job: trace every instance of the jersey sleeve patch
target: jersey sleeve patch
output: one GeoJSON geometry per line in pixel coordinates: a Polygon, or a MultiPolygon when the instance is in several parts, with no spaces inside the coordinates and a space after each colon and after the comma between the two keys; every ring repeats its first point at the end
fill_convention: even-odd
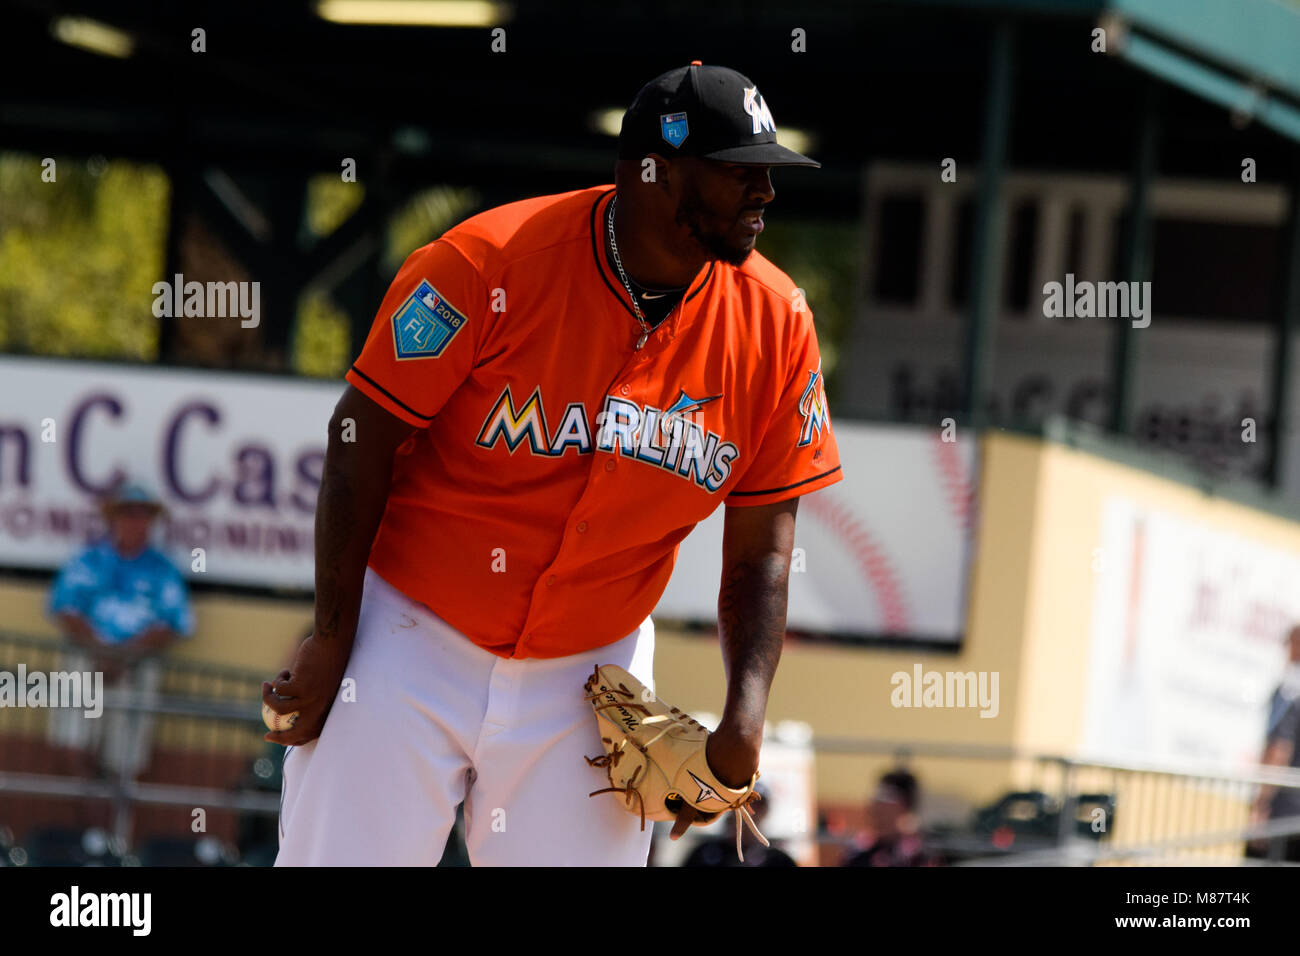
{"type": "Polygon", "coordinates": [[[400,360],[439,357],[451,341],[467,324],[466,316],[449,303],[427,280],[421,280],[418,286],[392,316],[392,320],[396,358],[400,360]]]}

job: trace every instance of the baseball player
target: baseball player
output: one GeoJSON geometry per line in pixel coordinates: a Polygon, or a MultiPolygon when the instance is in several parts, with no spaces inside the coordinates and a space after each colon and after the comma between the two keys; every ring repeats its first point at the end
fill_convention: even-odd
{"type": "MultiPolygon", "coordinates": [[[[473,865],[645,865],[651,834],[616,796],[587,797],[608,781],[585,760],[603,748],[583,687],[597,665],[615,665],[652,689],[653,609],[666,587],[681,539],[721,504],[727,505],[717,622],[728,685],[721,720],[705,745],[708,768],[725,786],[753,785],[769,691],[783,643],[789,565],[798,496],[841,480],[840,462],[827,410],[813,317],[791,279],[754,250],[773,191],[769,167],[819,164],[777,143],[772,113],[754,84],[736,71],[695,61],[647,83],[623,117],[614,184],[510,203],[475,215],[406,259],[381,306],[333,416],[317,509],[315,628],[289,669],[263,685],[265,703],[293,726],[266,735],[286,751],[277,865],[432,865],[438,861],[461,802],[473,865]]],[[[678,837],[701,815],[683,804],[671,834],[678,837]]]]}

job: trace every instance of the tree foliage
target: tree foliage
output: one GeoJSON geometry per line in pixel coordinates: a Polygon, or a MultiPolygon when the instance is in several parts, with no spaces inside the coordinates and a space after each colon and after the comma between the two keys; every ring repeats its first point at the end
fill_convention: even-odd
{"type": "Polygon", "coordinates": [[[159,321],[152,315],[153,286],[163,272],[169,187],[166,175],[155,166],[55,157],[55,182],[43,182],[40,157],[0,153],[0,350],[16,353],[147,360],[157,357],[159,321]]]}

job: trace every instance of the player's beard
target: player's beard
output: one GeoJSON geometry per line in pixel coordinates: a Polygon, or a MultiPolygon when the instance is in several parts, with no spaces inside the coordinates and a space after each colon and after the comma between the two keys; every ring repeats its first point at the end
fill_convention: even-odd
{"type": "Polygon", "coordinates": [[[695,183],[691,182],[686,184],[679,200],[675,218],[677,224],[686,228],[695,242],[704,250],[710,259],[722,260],[734,266],[742,265],[754,248],[753,242],[746,243],[733,239],[734,232],[717,233],[706,230],[705,225],[706,220],[719,218],[719,214],[708,206],[695,183]]]}

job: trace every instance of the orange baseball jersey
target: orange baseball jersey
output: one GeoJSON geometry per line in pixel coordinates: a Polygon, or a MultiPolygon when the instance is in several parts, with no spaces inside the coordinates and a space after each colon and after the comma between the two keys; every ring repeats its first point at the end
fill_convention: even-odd
{"type": "Polygon", "coordinates": [[[813,317],[789,277],[755,251],[740,268],[718,261],[703,267],[678,305],[636,350],[640,331],[626,291],[604,254],[604,215],[615,190],[609,185],[510,203],[475,215],[409,256],[393,282],[347,381],[389,412],[419,429],[397,453],[387,507],[369,561],[378,574],[484,648],[502,657],[549,658],[590,650],[627,636],[651,613],[667,585],[681,540],[719,505],[765,505],[826,487],[843,477],[825,397],[813,317]]]}

